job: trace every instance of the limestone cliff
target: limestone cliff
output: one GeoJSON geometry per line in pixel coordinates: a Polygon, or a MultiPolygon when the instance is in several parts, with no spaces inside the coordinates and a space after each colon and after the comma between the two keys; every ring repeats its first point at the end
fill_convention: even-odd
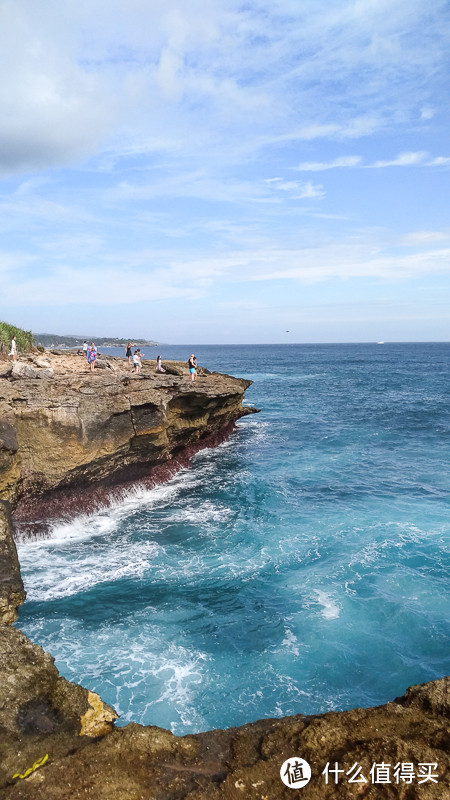
{"type": "Polygon", "coordinates": [[[237,418],[253,411],[241,405],[248,382],[202,370],[193,385],[183,364],[172,364],[165,375],[154,375],[154,362],[146,362],[142,375],[132,375],[123,359],[100,359],[95,374],[88,374],[83,356],[55,353],[29,357],[16,364],[0,363],[0,800],[183,800],[247,800],[274,800],[292,797],[292,788],[281,783],[280,768],[285,758],[302,757],[312,765],[311,782],[300,791],[306,800],[359,797],[438,800],[449,798],[450,686],[449,678],[411,689],[404,696],[380,708],[256,722],[239,728],[178,738],[161,729],[132,724],[114,729],[115,712],[97,695],[60,677],[50,656],[11,625],[24,594],[12,531],[12,521],[28,536],[52,517],[100,505],[118,488],[136,481],[159,481],[187,462],[192,453],[229,435],[237,418]],[[390,781],[372,783],[369,770],[378,762],[390,763],[390,781]],[[357,763],[367,782],[349,782],[347,772],[357,763]],[[344,770],[326,782],[322,772],[327,763],[344,770]],[[395,765],[401,765],[403,777],[395,781],[395,765]]]}
{"type": "Polygon", "coordinates": [[[200,370],[197,382],[191,383],[185,365],[171,364],[171,374],[155,374],[153,364],[145,362],[142,374],[131,374],[125,359],[100,358],[94,374],[87,373],[85,358],[72,354],[27,359],[29,363],[18,363],[0,383],[0,444],[1,450],[0,497],[12,501],[16,522],[44,523],[51,516],[62,516],[69,511],[99,505],[113,487],[127,485],[139,480],[154,480],[185,462],[195,450],[210,444],[229,433],[238,418],[253,411],[242,407],[243,394],[250,382],[200,370]]]}

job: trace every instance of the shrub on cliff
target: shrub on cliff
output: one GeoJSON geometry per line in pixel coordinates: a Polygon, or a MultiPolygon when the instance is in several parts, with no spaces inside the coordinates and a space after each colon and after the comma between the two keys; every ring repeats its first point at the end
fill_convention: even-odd
{"type": "Polygon", "coordinates": [[[0,353],[3,354],[9,353],[12,336],[16,337],[17,348],[19,352],[28,352],[32,349],[33,337],[32,333],[21,329],[5,322],[0,321],[0,353]]]}

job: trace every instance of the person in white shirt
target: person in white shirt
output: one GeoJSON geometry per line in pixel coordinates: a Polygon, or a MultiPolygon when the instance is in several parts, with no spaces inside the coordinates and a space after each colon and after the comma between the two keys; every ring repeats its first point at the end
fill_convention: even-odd
{"type": "Polygon", "coordinates": [[[16,338],[17,337],[13,336],[11,342],[11,350],[10,348],[9,356],[11,356],[13,361],[15,361],[17,356],[17,349],[16,338]]]}
{"type": "Polygon", "coordinates": [[[138,348],[134,353],[133,358],[134,372],[139,373],[141,372],[141,359],[143,356],[138,348]]]}

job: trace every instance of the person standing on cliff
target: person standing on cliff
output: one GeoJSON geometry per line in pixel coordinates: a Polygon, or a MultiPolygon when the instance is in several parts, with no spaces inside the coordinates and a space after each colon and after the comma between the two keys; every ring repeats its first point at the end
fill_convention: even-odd
{"type": "Polygon", "coordinates": [[[97,350],[94,343],[92,341],[91,344],[87,351],[87,359],[90,366],[90,372],[94,372],[95,365],[95,361],[97,357],[97,350]]]}
{"type": "Polygon", "coordinates": [[[17,349],[16,338],[17,337],[13,336],[11,342],[11,346],[9,356],[11,356],[13,361],[16,361],[17,353],[17,349]]]}
{"type": "Polygon", "coordinates": [[[128,359],[128,363],[131,364],[132,362],[132,343],[130,342],[128,342],[125,348],[126,350],[126,358],[128,359]]]}
{"type": "Polygon", "coordinates": [[[191,381],[195,381],[197,377],[197,362],[196,358],[194,354],[191,354],[190,358],[189,356],[188,364],[190,376],[191,381]]]}
{"type": "Polygon", "coordinates": [[[134,354],[133,356],[134,372],[136,373],[140,373],[141,371],[141,358],[142,358],[144,354],[141,354],[140,349],[137,349],[134,354]]]}

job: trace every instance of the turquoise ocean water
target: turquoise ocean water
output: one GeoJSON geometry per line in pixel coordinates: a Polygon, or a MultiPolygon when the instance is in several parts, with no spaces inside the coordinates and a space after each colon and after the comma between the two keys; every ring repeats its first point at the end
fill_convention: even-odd
{"type": "MultiPolygon", "coordinates": [[[[367,344],[359,345],[205,346],[194,348],[200,363],[211,369],[253,379],[245,401],[262,409],[261,413],[241,420],[231,438],[217,449],[202,451],[168,483],[150,490],[138,486],[109,509],[54,526],[49,540],[19,543],[19,555],[28,596],[17,623],[27,635],[51,652],[62,675],[100,693],[120,714],[122,723],[133,721],[167,727],[177,734],[237,725],[260,718],[381,704],[403,693],[409,685],[441,677],[449,671],[450,459],[450,344],[367,344]]],[[[192,347],[158,347],[163,358],[187,359],[192,347]]]]}

